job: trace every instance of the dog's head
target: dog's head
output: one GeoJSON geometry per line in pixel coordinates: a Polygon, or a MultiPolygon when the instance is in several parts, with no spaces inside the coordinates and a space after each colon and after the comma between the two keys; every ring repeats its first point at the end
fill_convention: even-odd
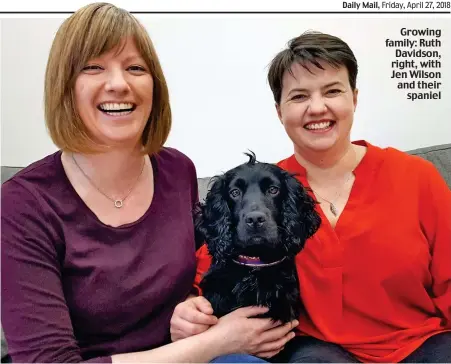
{"type": "Polygon", "coordinates": [[[315,209],[316,202],[308,195],[300,182],[291,174],[272,164],[257,162],[254,154],[247,154],[250,158],[248,162],[228,171],[223,175],[214,177],[211,188],[208,193],[204,203],[200,205],[195,217],[196,233],[196,240],[205,240],[215,263],[222,263],[240,256],[255,258],[268,263],[287,257],[293,257],[303,248],[305,241],[315,233],[319,226],[321,221],[315,209]]]}

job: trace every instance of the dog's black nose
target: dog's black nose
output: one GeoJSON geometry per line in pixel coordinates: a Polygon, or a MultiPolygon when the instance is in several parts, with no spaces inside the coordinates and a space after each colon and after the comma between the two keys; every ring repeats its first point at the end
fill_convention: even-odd
{"type": "Polygon", "coordinates": [[[245,220],[246,224],[251,227],[261,227],[266,222],[266,218],[264,214],[264,213],[257,211],[252,211],[254,212],[250,212],[246,215],[245,220]]]}

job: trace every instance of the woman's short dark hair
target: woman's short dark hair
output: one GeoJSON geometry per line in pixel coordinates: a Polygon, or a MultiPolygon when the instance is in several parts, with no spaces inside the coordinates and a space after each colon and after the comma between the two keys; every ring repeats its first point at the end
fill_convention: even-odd
{"type": "Polygon", "coordinates": [[[286,71],[292,73],[291,67],[294,63],[298,63],[311,72],[309,66],[313,65],[321,69],[324,69],[320,62],[322,61],[336,68],[343,66],[348,70],[349,83],[353,91],[356,87],[356,81],[358,69],[357,61],[352,51],[346,42],[335,36],[319,32],[309,31],[289,41],[287,48],[278,53],[270,63],[268,75],[268,81],[276,103],[280,104],[283,85],[283,77],[286,71]]]}

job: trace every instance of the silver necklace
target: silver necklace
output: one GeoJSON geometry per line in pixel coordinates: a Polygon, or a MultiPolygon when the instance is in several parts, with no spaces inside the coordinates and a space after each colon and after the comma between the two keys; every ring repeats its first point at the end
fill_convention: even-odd
{"type": "MultiPolygon", "coordinates": [[[[312,189],[315,194],[328,203],[329,203],[329,207],[331,212],[334,216],[337,216],[338,215],[338,211],[336,207],[332,201],[328,200],[323,197],[318,193],[312,189]]],[[[343,189],[340,190],[334,199],[334,201],[337,201],[343,191],[343,189]]],[[[352,173],[350,173],[350,174],[346,180],[343,184],[343,186],[346,186],[352,175],[352,173]]]]}
{"type": "Polygon", "coordinates": [[[76,160],[74,155],[72,152],[72,158],[75,164],[82,173],[90,183],[93,187],[95,187],[98,191],[99,192],[108,199],[111,200],[116,208],[121,208],[123,205],[124,201],[128,198],[130,194],[136,186],[138,181],[142,174],[144,170],[145,163],[145,159],[144,159],[140,174],[138,176],[133,184],[125,196],[121,199],[115,199],[109,196],[100,189],[84,171],[80,166],[76,160]]]}

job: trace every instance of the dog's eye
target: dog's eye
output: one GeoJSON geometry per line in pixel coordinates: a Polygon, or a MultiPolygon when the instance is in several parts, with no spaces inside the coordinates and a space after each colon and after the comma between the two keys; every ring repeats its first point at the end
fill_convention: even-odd
{"type": "Polygon", "coordinates": [[[235,198],[239,196],[241,192],[240,191],[239,189],[232,189],[229,193],[231,197],[235,198]]]}
{"type": "Polygon", "coordinates": [[[276,194],[279,192],[279,188],[275,186],[270,186],[268,189],[268,193],[275,195],[276,194]]]}

